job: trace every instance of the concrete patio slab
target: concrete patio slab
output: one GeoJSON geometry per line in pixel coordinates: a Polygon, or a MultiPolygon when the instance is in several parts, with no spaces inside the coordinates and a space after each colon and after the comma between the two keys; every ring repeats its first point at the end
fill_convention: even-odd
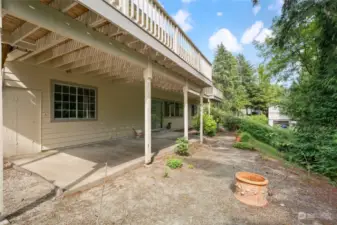
{"type": "MultiPolygon", "coordinates": [[[[14,164],[39,175],[65,191],[65,195],[88,189],[99,184],[104,180],[106,171],[105,166],[107,162],[107,179],[112,179],[144,164],[144,139],[130,139],[111,140],[67,149],[44,152],[39,154],[16,158],[11,160],[14,164]]],[[[153,156],[165,154],[174,150],[176,138],[184,136],[181,132],[159,132],[153,134],[152,147],[153,156]]]]}

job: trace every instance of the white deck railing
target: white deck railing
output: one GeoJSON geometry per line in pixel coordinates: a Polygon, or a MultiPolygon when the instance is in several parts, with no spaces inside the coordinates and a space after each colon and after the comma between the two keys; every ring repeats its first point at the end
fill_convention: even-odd
{"type": "Polygon", "coordinates": [[[205,94],[213,98],[223,99],[223,95],[222,91],[221,91],[215,87],[214,86],[212,87],[205,88],[205,94]]]}
{"type": "Polygon", "coordinates": [[[160,4],[155,0],[103,0],[121,12],[140,26],[146,31],[175,53],[190,65],[209,79],[212,79],[212,65],[209,63],[198,49],[177,24],[168,14],[160,4]]]}

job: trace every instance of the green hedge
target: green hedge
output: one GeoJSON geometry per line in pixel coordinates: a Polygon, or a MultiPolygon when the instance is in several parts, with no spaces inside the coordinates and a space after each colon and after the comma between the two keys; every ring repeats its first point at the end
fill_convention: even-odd
{"type": "Polygon", "coordinates": [[[253,150],[251,151],[255,150],[253,145],[252,145],[248,142],[237,142],[233,144],[233,147],[236,148],[244,150],[253,150]]]}
{"type": "Polygon", "coordinates": [[[291,131],[283,129],[271,127],[248,119],[242,118],[232,117],[228,117],[226,120],[224,125],[230,130],[238,130],[241,132],[247,132],[255,138],[260,141],[270,145],[276,148],[280,151],[286,151],[291,145],[293,137],[291,131]]]}
{"type": "Polygon", "coordinates": [[[252,121],[258,122],[258,123],[267,125],[268,123],[268,118],[263,114],[259,115],[252,115],[247,117],[247,119],[251,120],[252,121]]]}

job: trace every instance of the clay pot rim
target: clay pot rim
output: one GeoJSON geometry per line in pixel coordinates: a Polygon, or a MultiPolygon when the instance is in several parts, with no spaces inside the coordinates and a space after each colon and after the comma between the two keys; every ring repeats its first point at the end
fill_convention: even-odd
{"type": "Polygon", "coordinates": [[[245,183],[251,184],[253,185],[264,186],[268,184],[270,182],[263,176],[255,173],[245,172],[237,172],[235,176],[237,180],[239,180],[245,183]],[[263,179],[263,181],[254,181],[247,179],[241,176],[243,175],[248,175],[255,176],[259,177],[263,179]]]}

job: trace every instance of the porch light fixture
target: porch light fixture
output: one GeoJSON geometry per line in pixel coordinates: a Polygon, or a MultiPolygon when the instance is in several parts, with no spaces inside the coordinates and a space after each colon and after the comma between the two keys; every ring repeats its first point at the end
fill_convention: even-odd
{"type": "Polygon", "coordinates": [[[30,8],[34,10],[35,10],[35,7],[31,5],[28,5],[29,7],[30,8]]]}

